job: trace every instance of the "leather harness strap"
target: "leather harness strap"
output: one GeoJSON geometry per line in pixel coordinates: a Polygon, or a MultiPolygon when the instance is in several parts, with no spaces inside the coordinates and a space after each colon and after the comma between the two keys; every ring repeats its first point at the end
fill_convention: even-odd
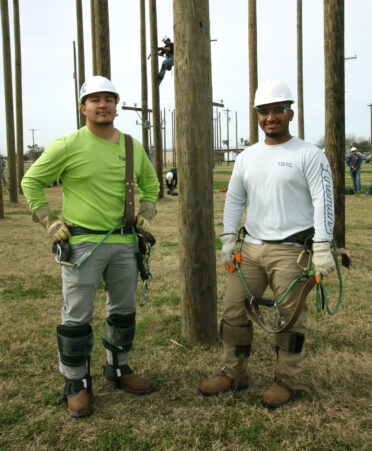
{"type": "Polygon", "coordinates": [[[134,226],[135,222],[135,212],[134,189],[134,166],[133,143],[131,135],[124,134],[125,140],[126,165],[125,188],[125,204],[123,220],[123,225],[126,227],[130,227],[134,226]]]}
{"type": "Polygon", "coordinates": [[[282,328],[275,330],[268,326],[265,321],[260,311],[259,306],[255,304],[251,304],[249,298],[245,299],[245,306],[249,314],[254,321],[264,329],[270,333],[275,334],[281,333],[285,332],[291,328],[298,318],[305,304],[307,296],[312,289],[316,283],[315,277],[309,277],[308,281],[304,285],[299,296],[296,307],[291,317],[282,328]]]}

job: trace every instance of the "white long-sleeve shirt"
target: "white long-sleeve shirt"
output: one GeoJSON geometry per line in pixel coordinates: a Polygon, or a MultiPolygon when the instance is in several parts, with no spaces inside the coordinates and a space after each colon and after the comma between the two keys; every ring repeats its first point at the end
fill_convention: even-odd
{"type": "Polygon", "coordinates": [[[246,220],[244,225],[248,233],[245,239],[249,242],[259,244],[263,241],[281,240],[295,233],[314,227],[315,229],[314,242],[330,241],[333,235],[334,217],[334,208],[332,178],[330,166],[323,152],[319,148],[293,136],[289,141],[278,145],[269,145],[261,142],[247,148],[237,157],[226,195],[224,214],[224,234],[229,233],[236,234],[246,205],[247,204],[246,220]]]}

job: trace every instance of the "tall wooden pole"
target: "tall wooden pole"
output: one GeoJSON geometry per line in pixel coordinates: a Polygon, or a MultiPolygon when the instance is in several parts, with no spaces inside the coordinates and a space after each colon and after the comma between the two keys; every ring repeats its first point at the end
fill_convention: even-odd
{"type": "Polygon", "coordinates": [[[142,143],[147,154],[149,153],[149,149],[148,126],[149,125],[147,108],[148,110],[148,98],[147,75],[146,34],[145,4],[145,0],[140,0],[140,32],[141,54],[141,87],[142,109],[142,143]]]}
{"type": "Polygon", "coordinates": [[[166,159],[167,154],[166,145],[166,108],[163,108],[163,139],[164,157],[164,167],[166,166],[167,162],[167,157],[166,159]]]}
{"type": "Polygon", "coordinates": [[[16,119],[17,165],[18,187],[19,194],[22,194],[22,190],[21,183],[24,173],[23,128],[23,111],[22,88],[22,70],[21,47],[20,29],[19,8],[19,4],[18,0],[13,0],[13,10],[14,32],[15,63],[15,88],[16,100],[15,104],[16,108],[16,119]]]}
{"type": "Polygon", "coordinates": [[[212,343],[217,342],[216,275],[216,261],[213,213],[213,173],[212,148],[213,141],[212,120],[211,54],[210,43],[209,0],[200,0],[196,2],[186,2],[182,0],[173,0],[174,22],[176,127],[180,194],[179,201],[179,224],[182,334],[189,343],[199,342],[212,343]]]}
{"type": "Polygon", "coordinates": [[[110,40],[109,23],[108,0],[94,0],[95,39],[96,55],[96,75],[101,75],[111,80],[110,55],[110,40]]]}
{"type": "Polygon", "coordinates": [[[95,0],[90,0],[91,23],[91,35],[92,55],[92,71],[93,75],[97,75],[97,57],[96,46],[95,25],[95,10],[94,6],[95,0]]]}
{"type": "Polygon", "coordinates": [[[257,69],[257,31],[256,8],[256,0],[248,0],[248,37],[249,59],[249,95],[250,117],[250,136],[249,141],[251,145],[258,141],[258,125],[257,116],[253,106],[254,102],[255,93],[257,89],[258,80],[257,69]]]}
{"type": "Polygon", "coordinates": [[[76,59],[76,48],[75,41],[73,41],[73,52],[74,68],[74,72],[73,76],[74,80],[75,100],[76,118],[77,124],[77,128],[78,130],[80,126],[79,123],[79,118],[80,114],[79,109],[78,90],[77,70],[76,59]]]}
{"type": "MultiPolygon", "coordinates": [[[[82,0],[76,0],[76,6],[77,28],[77,38],[78,60],[78,93],[85,80],[85,63],[84,42],[83,23],[82,4],[82,0]]],[[[86,118],[84,114],[79,110],[79,120],[80,128],[86,124],[86,118]]]]}
{"type": "Polygon", "coordinates": [[[157,76],[159,70],[158,67],[158,54],[157,49],[158,45],[157,28],[157,19],[156,0],[149,0],[150,35],[151,45],[151,61],[152,83],[152,106],[153,128],[154,152],[154,166],[160,185],[159,198],[164,198],[164,192],[162,172],[163,165],[162,164],[161,128],[160,115],[160,106],[159,83],[157,76]]]}
{"type": "Polygon", "coordinates": [[[8,167],[9,197],[10,202],[18,203],[17,177],[16,164],[15,136],[14,129],[14,120],[13,97],[11,61],[9,22],[8,1],[6,0],[1,0],[1,15],[2,31],[3,53],[4,92],[6,119],[6,129],[7,145],[8,167]]]}
{"type": "Polygon", "coordinates": [[[298,138],[304,139],[304,115],[303,92],[303,56],[302,33],[302,0],[297,0],[297,89],[298,111],[298,138]]]}
{"type": "Polygon", "coordinates": [[[331,166],[334,186],[335,212],[335,220],[334,237],[338,247],[345,247],[345,164],[344,160],[345,146],[345,123],[344,72],[344,0],[324,0],[324,38],[325,60],[325,142],[326,154],[331,166]]]}

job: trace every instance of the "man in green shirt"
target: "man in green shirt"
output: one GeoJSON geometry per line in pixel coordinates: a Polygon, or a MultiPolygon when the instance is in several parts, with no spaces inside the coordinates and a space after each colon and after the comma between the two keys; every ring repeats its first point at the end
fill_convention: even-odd
{"type": "MultiPolygon", "coordinates": [[[[114,127],[114,122],[119,95],[109,79],[99,76],[94,76],[83,84],[80,93],[81,110],[86,117],[86,125],[69,136],[58,139],[50,145],[24,176],[22,183],[23,191],[33,214],[33,220],[40,223],[54,241],[68,240],[71,247],[69,263],[74,263],[83,255],[93,248],[114,225],[118,223],[124,212],[126,153],[124,135],[114,127]],[[43,190],[59,177],[63,180],[63,203],[61,219],[50,210],[43,190]]],[[[142,394],[150,393],[154,387],[151,380],[135,374],[127,363],[135,332],[135,295],[138,271],[135,255],[136,247],[131,229],[120,227],[105,240],[84,263],[79,269],[62,265],[62,277],[64,304],[61,310],[62,324],[57,327],[60,372],[66,377],[64,396],[71,416],[78,417],[89,415],[92,411],[89,394],[91,394],[90,355],[93,345],[93,332],[90,324],[93,318],[94,300],[98,285],[102,276],[105,286],[108,316],[103,329],[103,343],[106,349],[107,363],[103,368],[105,380],[133,393],[142,394]]],[[[159,184],[156,174],[141,144],[133,138],[134,177],[140,192],[140,205],[136,220],[136,228],[139,233],[152,233],[150,222],[156,214],[155,204],[158,198],[159,184]]]]}

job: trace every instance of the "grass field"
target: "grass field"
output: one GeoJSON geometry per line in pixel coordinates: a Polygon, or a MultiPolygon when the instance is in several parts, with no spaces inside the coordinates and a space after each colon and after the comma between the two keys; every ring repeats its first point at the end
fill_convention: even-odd
{"type": "MultiPolygon", "coordinates": [[[[370,416],[371,398],[371,339],[370,304],[372,297],[372,197],[365,194],[372,175],[362,173],[363,193],[346,197],[347,247],[353,258],[352,271],[343,270],[344,292],[343,303],[338,314],[332,317],[323,312],[317,314],[313,293],[308,297],[309,320],[305,362],[302,382],[312,389],[313,397],[301,393],[293,403],[275,411],[269,411],[260,406],[260,395],[272,382],[275,353],[272,338],[256,327],[250,366],[250,387],[239,394],[227,393],[218,397],[205,398],[197,393],[198,382],[219,373],[221,346],[191,346],[184,342],[180,329],[180,305],[178,251],[178,198],[168,196],[158,203],[158,215],[154,220],[157,242],[152,254],[153,280],[150,284],[150,299],[147,305],[138,309],[135,343],[130,360],[131,366],[138,372],[152,377],[157,389],[152,395],[140,397],[105,387],[99,367],[105,363],[105,352],[100,339],[105,317],[105,298],[102,286],[98,289],[93,327],[96,339],[92,357],[94,415],[78,420],[70,418],[61,397],[63,379],[57,368],[56,325],[60,323],[60,309],[62,305],[60,270],[51,253],[51,243],[39,225],[33,223],[23,196],[17,206],[5,200],[6,216],[0,223],[0,450],[37,450],[43,449],[77,450],[367,450],[372,449],[370,416]]],[[[219,190],[227,186],[230,175],[228,170],[215,173],[214,188],[215,231],[217,236],[221,233],[225,193],[219,190]]],[[[218,263],[218,313],[220,317],[227,276],[218,263]]],[[[61,186],[46,189],[52,209],[61,211],[61,186]]],[[[337,285],[332,277],[327,284],[332,307],[337,295],[337,285]]],[[[351,186],[350,176],[346,174],[346,185],[351,186]]],[[[216,258],[220,261],[219,245],[216,258]]]]}

